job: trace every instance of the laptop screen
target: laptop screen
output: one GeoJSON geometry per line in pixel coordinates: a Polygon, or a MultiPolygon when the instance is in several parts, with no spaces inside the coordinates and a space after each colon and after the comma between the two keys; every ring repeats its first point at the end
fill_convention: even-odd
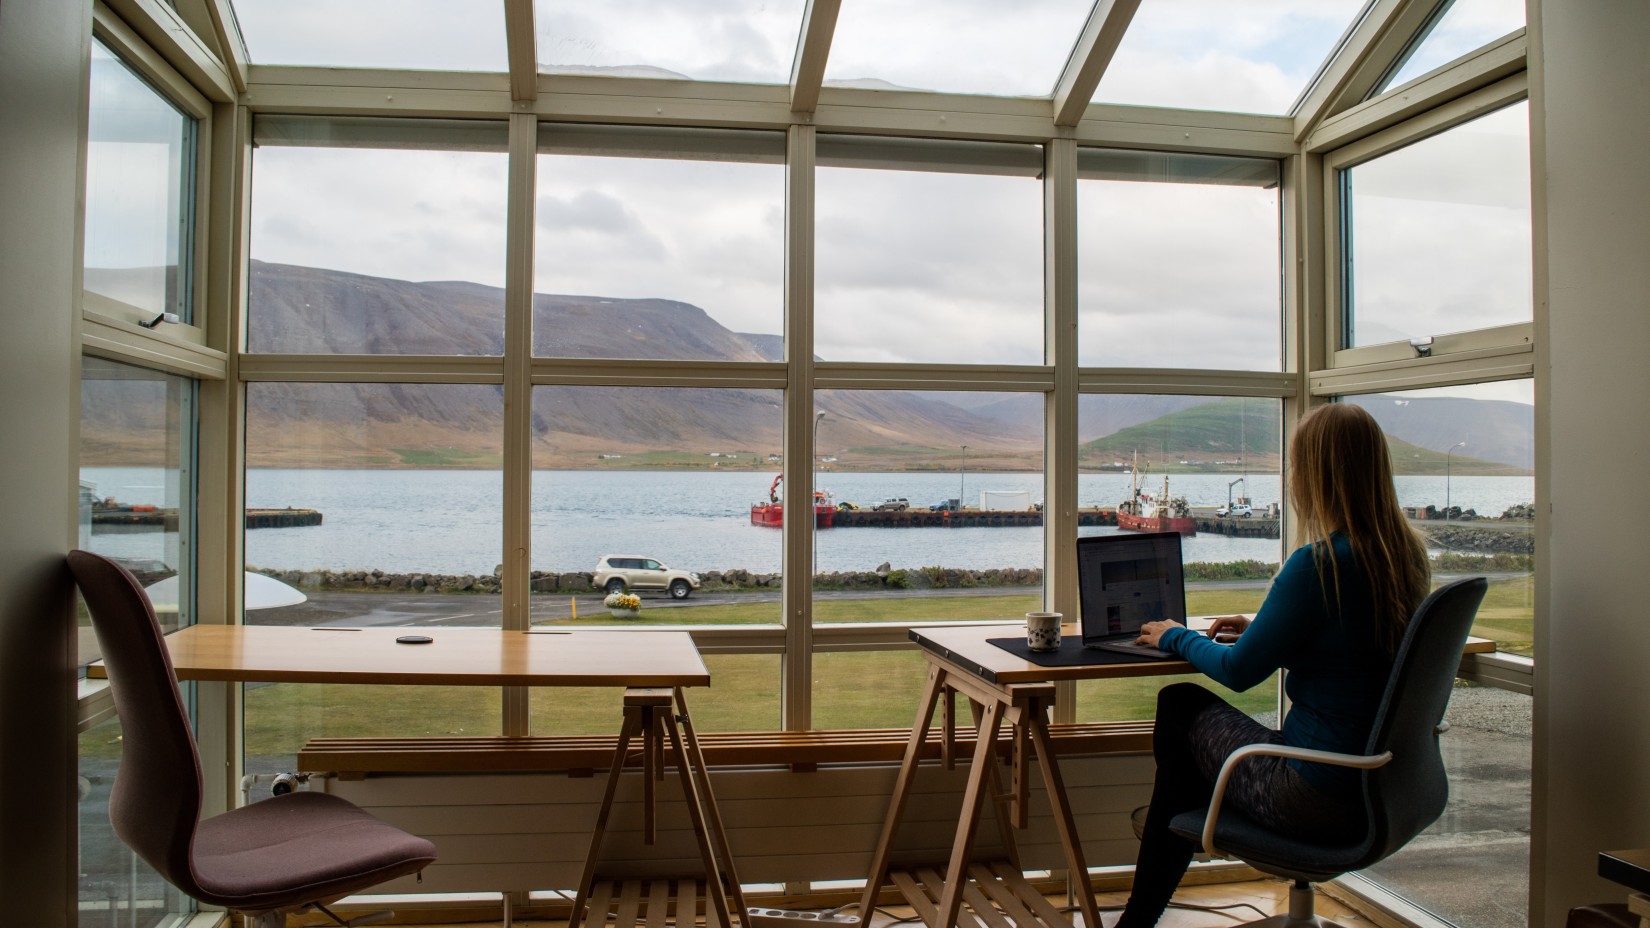
{"type": "Polygon", "coordinates": [[[1181,540],[1177,532],[1156,533],[1124,533],[1078,538],[1077,553],[1082,637],[1085,644],[1110,639],[1135,636],[1145,622],[1168,619],[1185,624],[1186,616],[1181,540]]]}

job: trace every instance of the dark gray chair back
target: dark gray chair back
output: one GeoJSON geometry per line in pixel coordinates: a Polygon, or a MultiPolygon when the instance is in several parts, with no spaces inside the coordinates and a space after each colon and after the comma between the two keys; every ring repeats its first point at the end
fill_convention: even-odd
{"type": "Polygon", "coordinates": [[[1448,782],[1439,744],[1439,728],[1450,697],[1464,645],[1479,606],[1487,590],[1487,581],[1480,577],[1454,581],[1432,592],[1416,611],[1402,639],[1365,754],[1393,753],[1392,762],[1364,773],[1364,790],[1370,817],[1370,832],[1363,860],[1349,870],[1361,869],[1394,853],[1441,815],[1448,799],[1448,782]]]}
{"type": "Polygon", "coordinates": [[[113,699],[122,724],[121,759],[108,805],[114,833],[168,882],[197,899],[201,894],[191,864],[191,846],[201,807],[202,776],[191,725],[152,606],[138,581],[120,565],[90,552],[73,551],[67,559],[88,608],[104,655],[113,699]]]}
{"type": "MultiPolygon", "coordinates": [[[[1439,745],[1439,731],[1468,633],[1488,585],[1482,577],[1448,583],[1431,593],[1416,610],[1400,642],[1365,754],[1393,753],[1391,762],[1361,774],[1368,827],[1343,843],[1325,844],[1286,836],[1264,827],[1228,805],[1221,809],[1214,837],[1215,846],[1266,872],[1299,881],[1318,882],[1370,866],[1398,850],[1441,815],[1448,798],[1447,778],[1439,745]]],[[[1175,816],[1171,830],[1195,842],[1201,840],[1207,807],[1175,816]]]]}

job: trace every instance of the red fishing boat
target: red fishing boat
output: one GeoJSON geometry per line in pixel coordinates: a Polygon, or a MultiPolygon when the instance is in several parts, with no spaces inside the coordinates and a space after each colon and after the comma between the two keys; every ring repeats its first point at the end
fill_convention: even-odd
{"type": "Polygon", "coordinates": [[[1190,515],[1190,506],[1184,497],[1169,496],[1168,477],[1164,477],[1161,493],[1155,496],[1141,488],[1139,467],[1132,467],[1131,496],[1118,504],[1116,516],[1118,525],[1121,529],[1151,532],[1177,532],[1183,535],[1195,535],[1197,531],[1196,520],[1190,515]]]}
{"type": "MultiPolygon", "coordinates": [[[[775,476],[770,486],[768,501],[751,504],[750,519],[753,525],[781,527],[783,523],[783,505],[779,490],[783,477],[783,473],[775,476]]],[[[814,490],[813,497],[816,527],[821,528],[828,528],[832,526],[836,510],[835,502],[828,491],[814,490]]]]}

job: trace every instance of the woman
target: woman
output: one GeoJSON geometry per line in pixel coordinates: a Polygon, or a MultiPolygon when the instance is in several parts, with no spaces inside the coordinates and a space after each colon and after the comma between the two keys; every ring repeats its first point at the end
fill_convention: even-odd
{"type": "MultiPolygon", "coordinates": [[[[1429,590],[1426,552],[1397,505],[1385,437],[1371,416],[1359,406],[1332,404],[1318,408],[1301,420],[1290,445],[1289,489],[1297,521],[1309,543],[1296,550],[1280,570],[1254,622],[1238,616],[1217,619],[1206,637],[1173,622],[1147,623],[1139,641],[1182,656],[1215,681],[1242,692],[1285,668],[1291,706],[1281,731],[1269,730],[1197,684],[1177,684],[1160,691],[1154,735],[1157,775],[1143,830],[1134,886],[1118,928],[1139,928],[1157,922],[1190,862],[1195,846],[1168,829],[1172,817],[1207,804],[1223,759],[1243,744],[1271,743],[1357,754],[1364,751],[1406,622],[1429,590]],[[1231,646],[1215,642],[1235,634],[1231,646]]],[[[1271,830],[1302,838],[1343,839],[1365,828],[1358,769],[1256,756],[1237,765],[1223,801],[1271,830]]]]}

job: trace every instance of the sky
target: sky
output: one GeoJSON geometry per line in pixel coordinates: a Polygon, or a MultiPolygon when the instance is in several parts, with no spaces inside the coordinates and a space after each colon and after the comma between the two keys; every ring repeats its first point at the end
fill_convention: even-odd
{"type": "MultiPolygon", "coordinates": [[[[1041,185],[1032,177],[820,167],[816,203],[816,354],[829,360],[954,363],[1041,363],[1041,185]]],[[[1280,361],[1278,191],[1259,188],[1085,180],[1079,183],[1079,351],[1082,364],[1278,370],[1280,361]]],[[[735,332],[779,333],[783,324],[783,167],[775,164],[595,157],[540,155],[534,281],[538,291],[693,302],[735,332]]],[[[1360,343],[1529,319],[1527,107],[1519,105],[1354,170],[1360,343]]],[[[253,258],[413,280],[464,280],[503,286],[505,160],[502,154],[278,148],[259,147],[254,162],[253,258]]],[[[1362,8],[1360,0],[1253,0],[1237,18],[1221,0],[1145,0],[1095,100],[1285,113],[1362,8]]],[[[1048,94],[1088,13],[1086,0],[845,0],[826,76],[964,92],[1048,94]]],[[[576,4],[538,0],[540,62],[561,68],[648,66],[708,80],[785,80],[801,17],[802,0],[624,0],[576,4]]],[[[364,0],[324,13],[320,0],[234,0],[254,61],[409,67],[481,67],[503,53],[498,0],[364,0]],[[369,22],[407,40],[362,37],[369,22]],[[362,29],[336,28],[338,16],[360,16],[362,29]]],[[[1481,32],[1499,29],[1494,0],[1461,0],[1452,15],[1481,32]]]]}

